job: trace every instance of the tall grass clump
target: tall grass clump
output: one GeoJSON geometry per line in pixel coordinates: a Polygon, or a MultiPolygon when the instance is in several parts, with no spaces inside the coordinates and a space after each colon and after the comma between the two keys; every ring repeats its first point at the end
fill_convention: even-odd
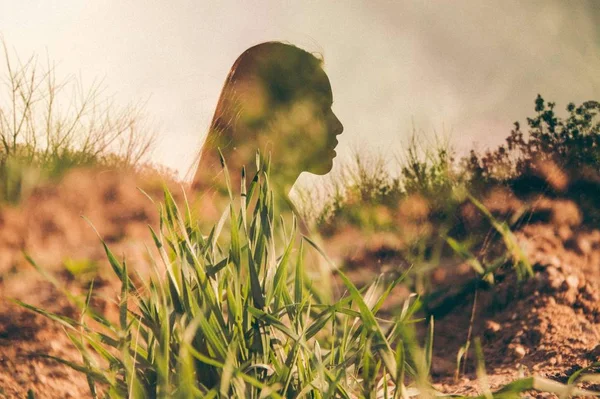
{"type": "MultiPolygon", "coordinates": [[[[379,217],[378,210],[383,208],[392,207],[396,204],[401,194],[400,181],[389,173],[385,161],[382,156],[374,154],[369,155],[355,151],[350,164],[345,165],[337,175],[331,177],[327,195],[320,212],[311,211],[315,217],[317,225],[325,235],[331,235],[347,226],[360,226],[363,231],[372,231],[388,225],[390,221],[379,217]]],[[[302,198],[301,209],[310,208],[314,197],[314,189],[310,189],[308,194],[302,198]]]]}
{"type": "Polygon", "coordinates": [[[436,135],[432,143],[425,143],[416,132],[413,132],[409,144],[404,152],[400,165],[401,182],[404,188],[404,192],[409,195],[418,194],[430,199],[447,198],[458,184],[462,182],[462,174],[456,166],[454,150],[448,138],[436,135]]]}
{"type": "Polygon", "coordinates": [[[56,359],[85,374],[93,396],[120,397],[285,398],[307,397],[311,398],[404,397],[410,392],[409,383],[418,387],[423,395],[427,395],[432,340],[430,332],[423,349],[418,346],[411,329],[421,302],[413,295],[394,319],[383,319],[378,314],[383,302],[401,278],[386,286],[376,282],[367,290],[359,291],[342,272],[337,271],[347,293],[328,304],[316,291],[331,289],[308,277],[315,267],[304,260],[307,249],[327,257],[308,237],[298,237],[295,224],[285,227],[277,212],[267,173],[261,169],[247,187],[243,174],[239,195],[234,196],[228,182],[231,203],[215,226],[207,232],[200,231],[188,206],[182,214],[168,190],[160,207],[160,230],[151,232],[158,255],[152,261],[154,271],[149,278],[131,278],[131,267],[117,259],[104,243],[107,257],[121,284],[120,296],[114,301],[118,304],[118,321],[109,320],[89,306],[93,293],[91,286],[86,298],[69,297],[81,308],[81,318],[77,320],[48,313],[41,309],[21,304],[62,324],[70,339],[81,353],[83,361],[79,363],[56,359]]]}
{"type": "Polygon", "coordinates": [[[420,198],[428,203],[428,207],[437,218],[443,219],[461,199],[453,200],[456,189],[464,185],[464,175],[456,165],[453,149],[448,141],[436,136],[434,146],[427,146],[414,131],[408,144],[400,155],[396,169],[390,167],[382,156],[372,155],[356,152],[350,164],[348,164],[331,185],[334,189],[329,201],[325,203],[321,212],[317,217],[317,223],[325,235],[331,235],[336,230],[348,225],[355,226],[368,231],[398,231],[399,225],[396,215],[399,210],[399,204],[408,198],[420,198]]]}
{"type": "Polygon", "coordinates": [[[137,104],[121,107],[104,97],[102,83],[93,83],[89,89],[85,89],[79,80],[72,78],[58,81],[54,66],[48,62],[45,66],[34,56],[24,61],[9,51],[6,43],[0,39],[5,63],[1,69],[0,108],[0,201],[17,202],[29,192],[38,182],[59,177],[72,168],[85,166],[134,167],[142,162],[152,147],[154,136],[143,116],[143,107],[137,104]]]}

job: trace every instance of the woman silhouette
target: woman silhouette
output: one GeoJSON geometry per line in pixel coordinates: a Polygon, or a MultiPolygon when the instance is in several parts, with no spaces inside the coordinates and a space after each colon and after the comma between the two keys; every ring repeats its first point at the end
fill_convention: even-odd
{"type": "Polygon", "coordinates": [[[221,171],[219,149],[224,156],[233,180],[239,182],[240,171],[244,166],[250,179],[256,172],[256,154],[258,150],[265,160],[270,158],[270,181],[275,193],[286,197],[294,183],[303,171],[323,175],[331,170],[337,142],[336,136],[342,133],[343,127],[331,108],[333,100],[329,80],[322,67],[322,60],[295,46],[278,42],[267,42],[252,47],[242,53],[231,68],[221,93],[193,181],[193,187],[201,191],[210,190],[219,185],[217,177],[221,171]]]}

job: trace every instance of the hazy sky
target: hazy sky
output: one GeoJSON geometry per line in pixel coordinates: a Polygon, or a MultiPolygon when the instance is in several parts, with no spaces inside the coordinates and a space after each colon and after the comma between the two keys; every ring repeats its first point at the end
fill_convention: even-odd
{"type": "Polygon", "coordinates": [[[153,159],[185,174],[193,162],[209,124],[222,85],[231,64],[243,50],[261,41],[282,40],[323,54],[334,92],[334,110],[345,125],[338,153],[346,156],[354,145],[382,152],[391,157],[399,153],[413,126],[422,131],[451,134],[456,147],[464,149],[498,143],[509,133],[513,122],[531,115],[536,93],[556,102],[562,111],[569,101],[600,100],[600,1],[427,1],[273,1],[37,0],[0,0],[0,34],[23,58],[35,52],[55,60],[59,74],[78,74],[87,82],[100,77],[119,103],[148,99],[147,111],[159,129],[161,146],[156,149],[153,159]]]}

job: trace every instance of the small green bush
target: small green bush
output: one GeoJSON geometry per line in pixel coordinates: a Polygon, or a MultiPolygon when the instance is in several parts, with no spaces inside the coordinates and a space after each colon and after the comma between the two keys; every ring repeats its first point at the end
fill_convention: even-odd
{"type": "Polygon", "coordinates": [[[401,182],[407,195],[419,194],[428,199],[435,200],[442,198],[446,198],[451,194],[454,187],[461,182],[461,176],[455,165],[454,151],[448,140],[444,140],[437,136],[434,145],[426,147],[418,138],[417,134],[413,133],[410,143],[405,152],[404,160],[401,166],[401,182]]]}
{"type": "Polygon", "coordinates": [[[600,173],[600,120],[598,116],[600,109],[600,103],[596,101],[587,101],[578,106],[570,102],[566,108],[568,115],[565,119],[557,115],[555,111],[555,103],[545,101],[539,94],[535,101],[535,111],[537,115],[532,118],[527,118],[528,132],[523,132],[519,122],[514,122],[514,128],[506,140],[506,144],[480,155],[472,151],[467,161],[467,169],[471,174],[474,181],[482,180],[496,182],[506,182],[529,172],[541,161],[551,161],[560,168],[568,172],[573,172],[582,169],[590,169],[597,174],[600,173]]]}

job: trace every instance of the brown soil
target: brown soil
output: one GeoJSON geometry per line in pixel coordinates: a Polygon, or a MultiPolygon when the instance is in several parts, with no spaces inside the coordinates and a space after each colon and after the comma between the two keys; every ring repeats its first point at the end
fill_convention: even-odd
{"type": "MultiPolygon", "coordinates": [[[[142,189],[154,199],[162,198],[163,181],[158,176],[148,175],[142,177],[114,172],[82,170],[76,170],[69,173],[59,184],[40,187],[18,208],[4,207],[0,214],[0,398],[24,398],[31,389],[36,398],[80,398],[91,397],[86,379],[82,374],[41,355],[50,355],[81,363],[81,357],[59,324],[26,310],[10,300],[15,299],[64,315],[77,318],[78,314],[66,297],[34,269],[25,259],[23,252],[29,253],[39,266],[56,276],[67,291],[76,294],[85,292],[90,282],[85,273],[69,273],[64,265],[78,263],[93,268],[95,276],[94,286],[96,307],[110,307],[110,303],[103,298],[113,297],[118,286],[112,277],[98,235],[106,241],[117,256],[124,256],[143,273],[148,260],[145,244],[150,242],[148,226],[158,224],[157,207],[138,188],[142,189]]],[[[174,183],[166,182],[175,195],[182,190],[174,183]]]]}
{"type": "Polygon", "coordinates": [[[534,278],[519,283],[511,270],[500,274],[495,285],[472,284],[467,291],[455,296],[436,318],[434,376],[439,378],[440,388],[444,391],[473,392],[480,388],[474,378],[475,361],[472,352],[466,366],[466,375],[461,369],[460,380],[456,380],[456,357],[460,347],[471,337],[480,337],[487,371],[492,377],[492,388],[496,388],[514,379],[520,374],[534,374],[565,382],[573,372],[598,360],[600,353],[600,289],[598,280],[600,265],[600,231],[579,231],[566,240],[560,237],[557,229],[550,225],[536,224],[525,226],[518,234],[518,238],[526,250],[535,272],[534,278]]]}
{"type": "MultiPolygon", "coordinates": [[[[465,395],[481,394],[481,387],[475,372],[477,362],[473,347],[476,339],[480,340],[490,389],[497,389],[520,377],[536,375],[564,383],[576,371],[600,360],[600,230],[589,223],[584,225],[585,218],[580,206],[570,199],[531,194],[526,198],[518,198],[505,188],[490,190],[483,202],[485,206],[498,220],[512,222],[512,230],[534,272],[534,277],[519,281],[510,261],[498,271],[494,285],[482,282],[469,265],[456,260],[444,258],[441,265],[429,276],[439,296],[427,298],[424,316],[434,316],[435,328],[432,376],[435,388],[444,393],[465,395]],[[470,340],[470,352],[457,371],[457,356],[460,349],[470,340]]],[[[363,236],[357,230],[349,229],[343,233],[334,235],[329,241],[338,260],[345,261],[346,272],[356,283],[373,281],[373,274],[403,270],[411,263],[402,257],[402,240],[388,233],[363,236]]],[[[500,237],[473,204],[466,202],[461,209],[458,222],[467,234],[486,236],[481,253],[492,253],[506,250],[500,237]]],[[[405,290],[400,292],[387,310],[392,314],[407,294],[405,290]]],[[[532,393],[534,397],[555,397],[545,393],[532,393]]],[[[410,216],[403,220],[404,227],[412,222],[410,216]]]]}
{"type": "Polygon", "coordinates": [[[534,271],[534,278],[519,282],[510,264],[500,271],[493,286],[474,279],[471,284],[463,284],[458,292],[444,298],[440,305],[429,310],[436,317],[433,373],[440,391],[456,393],[477,393],[480,388],[475,376],[475,357],[472,351],[458,374],[456,368],[456,357],[459,350],[470,338],[480,338],[491,388],[497,388],[523,375],[538,375],[565,383],[572,373],[597,361],[600,353],[600,230],[581,225],[583,218],[578,206],[570,200],[533,197],[526,201],[519,201],[510,194],[500,201],[494,201],[494,194],[487,199],[486,205],[493,213],[507,215],[519,213],[521,209],[529,209],[524,219],[515,226],[515,235],[534,271]]]}
{"type": "MultiPolygon", "coordinates": [[[[467,266],[454,262],[432,276],[433,282],[450,288],[442,299],[428,304],[428,311],[435,316],[434,360],[432,370],[434,386],[445,393],[477,393],[480,388],[475,376],[475,355],[470,353],[463,369],[456,373],[456,357],[459,349],[470,338],[480,337],[490,385],[494,389],[522,375],[536,374],[563,382],[575,371],[599,359],[600,352],[600,231],[582,225],[581,211],[573,201],[536,197],[525,202],[507,193],[497,191],[490,194],[485,204],[494,214],[509,217],[528,207],[535,209],[517,225],[515,234],[535,272],[534,278],[520,282],[508,264],[502,269],[493,285],[477,282],[467,266]]],[[[21,251],[26,250],[43,267],[53,272],[70,292],[81,293],[87,288],[88,280],[65,271],[65,264],[84,260],[100,270],[95,283],[97,305],[109,309],[112,305],[105,300],[118,288],[111,277],[97,235],[81,215],[86,216],[117,255],[123,255],[142,272],[148,261],[145,245],[151,242],[147,226],[157,224],[156,206],[135,187],[141,187],[154,198],[160,198],[162,187],[156,180],[108,172],[74,171],[58,185],[39,188],[19,209],[5,208],[0,213],[0,398],[26,397],[29,389],[39,398],[82,398],[90,396],[85,376],[41,355],[45,354],[79,362],[80,356],[58,324],[24,309],[8,299],[13,298],[63,314],[78,317],[76,310],[56,289],[24,260],[21,251]]],[[[356,282],[372,280],[372,272],[392,271],[407,264],[392,248],[395,238],[385,234],[371,237],[364,246],[358,246],[359,236],[350,230],[329,240],[333,253],[348,260],[349,272],[356,282]]],[[[484,222],[466,205],[463,214],[466,226],[471,228],[484,222]]],[[[170,183],[173,192],[181,191],[170,183]]]]}

